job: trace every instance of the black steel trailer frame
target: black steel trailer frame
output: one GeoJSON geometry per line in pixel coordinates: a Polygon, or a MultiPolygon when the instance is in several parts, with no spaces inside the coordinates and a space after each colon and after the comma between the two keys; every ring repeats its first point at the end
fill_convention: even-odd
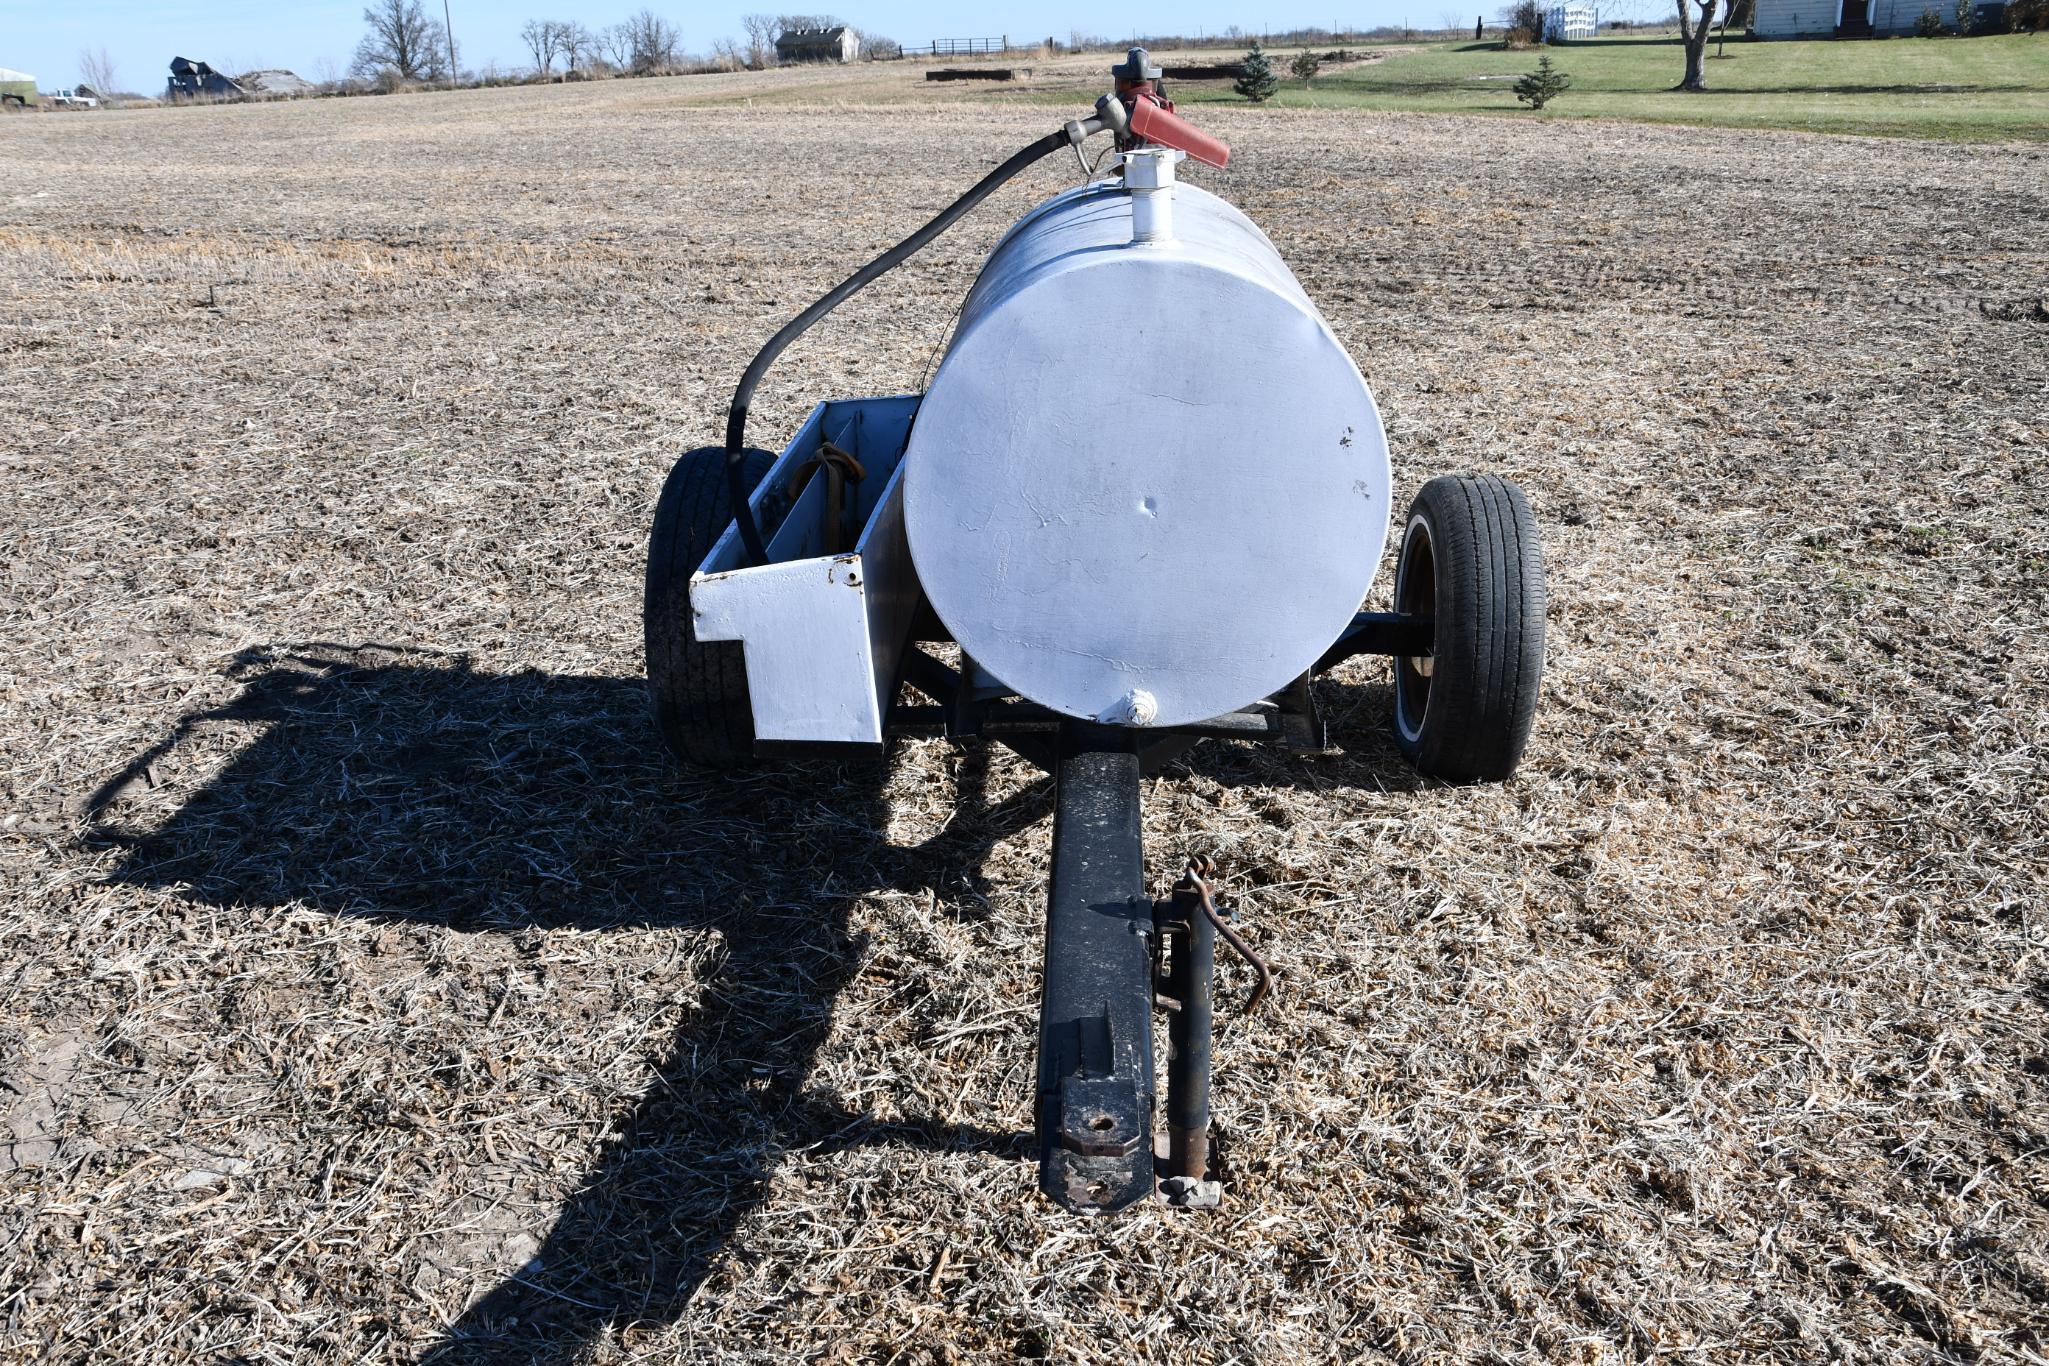
{"type": "MultiPolygon", "coordinates": [[[[1329,742],[1311,687],[1314,674],[1362,653],[1422,658],[1432,653],[1435,627],[1429,616],[1361,612],[1311,670],[1263,703],[1188,726],[1138,729],[1081,721],[980,685],[972,659],[949,665],[924,648],[950,639],[930,614],[905,653],[889,735],[982,739],[1001,742],[1054,777],[1055,811],[1041,1000],[1035,1117],[1041,1188],[1057,1204],[1075,1211],[1110,1212],[1159,1194],[1180,1206],[1214,1206],[1221,1194],[1209,1132],[1214,960],[1219,937],[1259,974],[1245,1008],[1255,1008],[1271,986],[1271,973],[1215,903],[1208,860],[1193,859],[1164,898],[1149,894],[1141,832],[1141,782],[1204,739],[1254,741],[1299,751],[1324,751],[1329,742]],[[1158,1144],[1153,1022],[1155,1008],[1167,1013],[1169,1042],[1163,1149],[1158,1144]],[[904,683],[930,701],[904,701],[904,683]]],[[[817,754],[820,745],[790,745],[787,752],[817,754]]]]}

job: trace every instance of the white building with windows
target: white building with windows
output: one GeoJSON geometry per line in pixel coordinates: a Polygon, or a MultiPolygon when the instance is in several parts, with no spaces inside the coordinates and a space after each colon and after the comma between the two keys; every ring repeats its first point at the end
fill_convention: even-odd
{"type": "Polygon", "coordinates": [[[1551,7],[1545,14],[1543,40],[1547,43],[1560,43],[1594,37],[1598,27],[1597,12],[1591,4],[1566,4],[1551,7]]]}
{"type": "MultiPolygon", "coordinates": [[[[1749,32],[1759,38],[1899,36],[1913,34],[1915,22],[1931,0],[1756,0],[1749,32]]],[[[1991,32],[1999,27],[2004,5],[1975,3],[1975,29],[1991,32]]],[[[1934,6],[1947,24],[1953,22],[1956,8],[1954,0],[1934,0],[1934,6]]]]}

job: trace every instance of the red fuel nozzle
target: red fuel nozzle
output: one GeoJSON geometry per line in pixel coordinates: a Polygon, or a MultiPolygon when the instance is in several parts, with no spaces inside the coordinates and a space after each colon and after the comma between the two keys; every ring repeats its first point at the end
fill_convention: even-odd
{"type": "Polygon", "coordinates": [[[1219,168],[1226,167],[1230,154],[1228,146],[1150,100],[1140,99],[1130,109],[1130,130],[1132,135],[1145,141],[1182,151],[1194,159],[1219,168]]]}

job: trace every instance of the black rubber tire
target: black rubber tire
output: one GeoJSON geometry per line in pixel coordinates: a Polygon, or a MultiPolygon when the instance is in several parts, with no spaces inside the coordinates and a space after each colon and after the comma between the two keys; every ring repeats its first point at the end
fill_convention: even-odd
{"type": "Polygon", "coordinates": [[[1395,589],[1397,611],[1431,614],[1435,619],[1435,648],[1428,661],[1396,657],[1393,729],[1400,753],[1422,774],[1452,781],[1501,780],[1511,776],[1525,751],[1540,691],[1545,649],[1546,584],[1538,533],[1527,499],[1514,483],[1491,476],[1442,476],[1428,482],[1413,500],[1403,533],[1395,589]]]}
{"type": "MultiPolygon", "coordinates": [[[[737,768],[752,760],[754,735],[741,643],[696,640],[688,592],[690,578],[732,519],[722,448],[701,448],[680,456],[668,476],[658,500],[648,549],[643,612],[647,676],[654,719],[669,750],[686,765],[717,769],[737,768]]],[[[769,452],[750,450],[742,473],[750,490],[759,484],[774,460],[769,452]]]]}

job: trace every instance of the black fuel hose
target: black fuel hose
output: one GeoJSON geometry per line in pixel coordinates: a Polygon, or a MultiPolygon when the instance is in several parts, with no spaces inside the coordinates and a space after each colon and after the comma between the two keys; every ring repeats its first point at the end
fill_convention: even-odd
{"type": "Polygon", "coordinates": [[[767,563],[766,547],[748,501],[750,491],[744,483],[745,429],[752,394],[770,365],[795,340],[854,293],[922,248],[1002,185],[1039,160],[1074,141],[1065,128],[1020,149],[913,234],[857,271],[779,330],[756,355],[741,378],[729,410],[725,443],[727,484],[733,512],[749,562],[755,566],[767,563]]]}

